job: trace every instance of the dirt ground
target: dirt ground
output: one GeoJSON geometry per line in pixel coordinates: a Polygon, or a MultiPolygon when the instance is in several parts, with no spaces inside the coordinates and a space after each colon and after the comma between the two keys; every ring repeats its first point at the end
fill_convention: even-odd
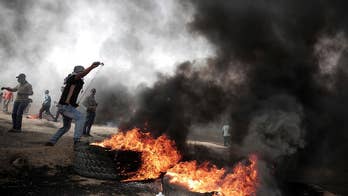
{"type": "MultiPolygon", "coordinates": [[[[138,183],[123,183],[85,178],[80,176],[75,173],[72,167],[73,155],[73,128],[61,138],[55,146],[51,147],[43,146],[61,125],[61,122],[53,122],[45,120],[31,119],[23,118],[23,122],[22,133],[11,133],[7,131],[11,128],[11,116],[0,111],[0,195],[154,195],[160,191],[160,185],[157,181],[138,183]]],[[[100,141],[110,135],[117,132],[117,128],[107,127],[93,126],[91,132],[94,137],[82,138],[83,141],[100,141]]]]}
{"type": "MultiPolygon", "coordinates": [[[[0,195],[145,195],[155,195],[161,191],[161,184],[160,180],[145,182],[122,183],[113,181],[107,181],[81,177],[75,173],[72,167],[74,153],[73,152],[73,125],[70,131],[61,138],[55,146],[51,147],[43,146],[61,125],[61,122],[53,122],[45,120],[31,119],[23,118],[23,133],[12,133],[7,131],[11,128],[11,116],[0,111],[0,195]]],[[[337,195],[348,195],[348,170],[339,172],[332,170],[317,168],[308,168],[303,171],[299,171],[294,180],[298,181],[302,181],[309,184],[316,184],[337,195]]],[[[117,128],[111,127],[93,126],[91,132],[93,137],[83,137],[82,140],[91,142],[100,141],[109,136],[117,132],[117,128]]],[[[189,141],[188,144],[200,145],[212,150],[214,154],[225,154],[229,150],[221,145],[221,141],[217,141],[213,143],[207,142],[189,141]]]]}

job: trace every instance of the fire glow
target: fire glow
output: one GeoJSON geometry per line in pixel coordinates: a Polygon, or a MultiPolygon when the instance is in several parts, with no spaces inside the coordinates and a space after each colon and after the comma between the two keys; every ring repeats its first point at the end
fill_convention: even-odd
{"type": "Polygon", "coordinates": [[[208,162],[198,165],[196,161],[184,162],[180,162],[181,156],[175,147],[175,143],[163,135],[155,139],[148,133],[144,133],[135,128],[126,132],[120,132],[101,142],[91,144],[114,150],[129,150],[141,153],[141,157],[142,163],[139,170],[131,177],[123,181],[137,181],[160,178],[161,173],[166,173],[165,175],[169,180],[170,184],[178,185],[192,192],[205,193],[214,193],[214,195],[237,196],[255,196],[258,185],[257,158],[256,155],[250,155],[248,163],[238,162],[233,169],[220,168],[208,162]]]}
{"type": "Polygon", "coordinates": [[[232,172],[227,172],[225,168],[219,169],[214,165],[211,165],[207,162],[197,166],[197,161],[186,162],[182,162],[167,171],[166,176],[169,176],[169,183],[176,184],[181,186],[192,192],[197,192],[201,193],[214,192],[218,195],[239,196],[251,196],[256,195],[258,173],[257,172],[257,158],[255,155],[251,155],[249,159],[250,163],[248,166],[242,163],[239,163],[234,167],[232,172]]]}
{"type": "Polygon", "coordinates": [[[134,176],[124,181],[135,181],[151,179],[155,179],[159,177],[162,172],[166,172],[169,168],[173,167],[181,158],[181,156],[177,150],[174,142],[170,140],[164,135],[161,136],[155,139],[148,133],[143,133],[139,131],[141,130],[135,128],[126,132],[120,132],[114,135],[109,139],[107,139],[99,143],[95,143],[91,144],[111,149],[112,150],[129,150],[137,152],[141,152],[141,156],[142,162],[141,166],[134,176]]]}
{"type": "Polygon", "coordinates": [[[39,114],[30,114],[32,115],[27,115],[27,117],[25,118],[32,119],[39,119],[39,114]]]}

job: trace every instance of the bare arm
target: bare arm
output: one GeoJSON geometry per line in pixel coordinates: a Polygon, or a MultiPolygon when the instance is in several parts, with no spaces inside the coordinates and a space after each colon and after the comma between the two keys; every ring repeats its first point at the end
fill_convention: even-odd
{"type": "Polygon", "coordinates": [[[76,75],[75,76],[75,80],[78,80],[82,78],[88,74],[91,70],[97,67],[102,63],[98,62],[93,62],[91,66],[90,66],[82,72],[76,75]]]}
{"type": "Polygon", "coordinates": [[[1,90],[7,90],[12,92],[16,92],[18,89],[17,88],[3,87],[2,86],[1,90]]]}

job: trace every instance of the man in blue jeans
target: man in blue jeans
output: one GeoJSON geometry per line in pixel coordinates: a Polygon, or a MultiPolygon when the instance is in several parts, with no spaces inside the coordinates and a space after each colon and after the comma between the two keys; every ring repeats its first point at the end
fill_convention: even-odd
{"type": "Polygon", "coordinates": [[[65,80],[66,85],[65,86],[58,104],[58,111],[62,114],[63,118],[63,127],[60,128],[45,145],[48,146],[54,146],[61,136],[62,136],[70,129],[71,125],[72,119],[75,120],[74,144],[78,143],[80,139],[82,134],[85,121],[83,114],[76,109],[78,107],[77,100],[79,94],[82,88],[84,83],[82,79],[93,69],[97,67],[102,63],[99,62],[95,62],[85,70],[83,66],[75,66],[73,73],[68,75],[68,76],[65,80]]]}
{"type": "Polygon", "coordinates": [[[12,120],[13,128],[8,131],[11,132],[19,133],[23,130],[21,130],[22,126],[22,116],[24,111],[28,105],[29,101],[29,96],[33,95],[32,85],[27,82],[26,79],[26,75],[22,73],[16,77],[19,84],[15,87],[14,88],[6,87],[2,87],[1,90],[7,90],[13,92],[17,92],[17,95],[14,104],[12,114],[12,120]]]}

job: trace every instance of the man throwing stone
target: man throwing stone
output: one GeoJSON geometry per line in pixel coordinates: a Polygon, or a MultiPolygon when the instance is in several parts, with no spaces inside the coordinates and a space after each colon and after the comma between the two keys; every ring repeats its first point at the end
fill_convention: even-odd
{"type": "Polygon", "coordinates": [[[62,136],[70,129],[72,120],[75,119],[74,144],[78,143],[80,139],[82,134],[85,121],[83,114],[76,109],[78,106],[77,102],[78,96],[84,84],[83,79],[91,70],[97,67],[102,63],[99,62],[95,62],[86,69],[82,66],[75,66],[72,74],[69,74],[65,80],[66,84],[65,86],[58,104],[58,111],[62,114],[63,118],[63,127],[60,128],[45,145],[48,146],[54,146],[61,136],[62,136]]]}

